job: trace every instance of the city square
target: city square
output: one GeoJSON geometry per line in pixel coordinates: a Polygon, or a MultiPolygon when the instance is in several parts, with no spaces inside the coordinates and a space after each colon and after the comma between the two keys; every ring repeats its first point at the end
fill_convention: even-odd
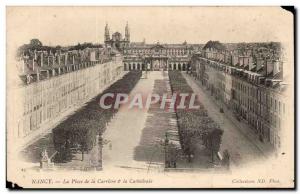
{"type": "MultiPolygon", "coordinates": [[[[146,8],[153,12],[145,12],[148,18],[167,15],[170,26],[162,21],[161,28],[142,29],[149,24],[139,23],[139,19],[121,20],[123,24],[118,20],[104,20],[96,10],[105,10],[109,8],[96,8],[90,10],[95,17],[83,19],[97,24],[95,33],[96,41],[82,42],[74,38],[77,43],[63,44],[49,43],[36,36],[16,48],[16,67],[12,71],[18,72],[11,82],[15,86],[8,88],[9,101],[8,136],[10,166],[24,173],[81,173],[85,176],[89,173],[98,175],[92,182],[102,184],[154,184],[153,179],[147,176],[174,177],[179,181],[181,176],[188,176],[187,180],[206,175],[213,177],[217,173],[220,177],[231,176],[232,184],[242,184],[241,179],[232,177],[251,168],[254,173],[262,173],[279,165],[293,156],[287,148],[292,142],[286,132],[292,128],[293,104],[291,97],[293,93],[292,77],[293,71],[288,68],[291,64],[285,43],[275,39],[243,39],[225,38],[221,40],[206,34],[205,29],[191,25],[186,29],[186,24],[175,20],[181,18],[173,11],[178,8],[146,8]],[[201,32],[207,38],[199,40],[188,37],[201,32]],[[127,179],[118,179],[116,174],[132,176],[127,179]],[[164,36],[153,36],[161,32],[164,36]],[[167,31],[171,25],[175,29],[167,31]],[[153,37],[162,39],[153,41],[153,37]],[[172,34],[174,40],[169,39],[172,34]],[[180,37],[176,30],[181,32],[180,37]]],[[[70,180],[62,180],[67,184],[87,184],[84,180],[75,176],[70,180]]],[[[111,8],[129,14],[134,8],[111,8]]],[[[197,14],[202,14],[196,11],[188,17],[197,22],[197,14]]],[[[52,16],[64,18],[64,13],[52,16]]],[[[271,179],[278,185],[277,176],[271,179]]],[[[213,10],[210,8],[194,8],[201,10],[213,10]]],[[[181,8],[186,13],[192,10],[181,8]]],[[[212,178],[207,180],[212,182],[218,180],[212,178]]],[[[45,9],[51,13],[56,11],[45,9]]],[[[80,29],[78,25],[71,26],[80,29]]]]}

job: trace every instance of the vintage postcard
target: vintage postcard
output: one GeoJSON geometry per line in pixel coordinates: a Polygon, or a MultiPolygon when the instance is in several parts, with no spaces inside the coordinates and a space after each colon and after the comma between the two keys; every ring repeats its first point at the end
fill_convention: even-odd
{"type": "Polygon", "coordinates": [[[6,112],[7,118],[7,187],[14,188],[219,188],[295,188],[294,63],[294,7],[245,7],[157,6],[153,7],[91,6],[7,6],[6,10],[7,92],[6,112]]]}

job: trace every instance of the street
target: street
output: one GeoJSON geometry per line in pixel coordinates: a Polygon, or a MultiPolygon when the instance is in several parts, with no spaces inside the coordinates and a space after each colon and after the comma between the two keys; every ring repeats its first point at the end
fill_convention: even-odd
{"type": "Polygon", "coordinates": [[[232,164],[240,167],[244,165],[247,165],[251,163],[256,163],[258,159],[263,159],[264,157],[262,152],[248,137],[244,135],[238,127],[226,116],[226,112],[222,113],[219,112],[219,108],[216,103],[212,100],[212,96],[211,96],[200,87],[196,82],[198,82],[194,78],[190,76],[185,73],[183,74],[187,81],[190,86],[193,90],[198,96],[199,100],[203,103],[207,110],[209,115],[213,120],[219,124],[224,131],[223,138],[222,136],[221,152],[227,149],[230,153],[232,164]]]}

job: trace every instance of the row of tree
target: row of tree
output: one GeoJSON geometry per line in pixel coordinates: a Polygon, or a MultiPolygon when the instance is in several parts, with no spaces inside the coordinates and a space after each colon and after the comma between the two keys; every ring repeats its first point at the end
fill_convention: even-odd
{"type": "Polygon", "coordinates": [[[105,130],[107,125],[117,112],[119,110],[113,108],[109,109],[102,109],[99,105],[99,100],[103,94],[108,93],[124,93],[128,94],[133,88],[141,77],[141,72],[137,71],[132,71],[127,73],[124,77],[113,84],[107,89],[98,96],[88,103],[83,107],[53,129],[53,141],[55,149],[58,153],[54,159],[55,162],[66,162],[72,160],[72,153],[82,152],[82,159],[83,161],[84,152],[88,152],[95,146],[97,134],[101,136],[105,130]]]}
{"type": "MultiPolygon", "coordinates": [[[[184,154],[189,157],[189,161],[191,158],[191,156],[201,152],[201,149],[206,149],[210,151],[212,159],[213,161],[213,156],[219,151],[222,137],[223,131],[208,115],[207,111],[197,98],[195,102],[196,105],[199,105],[200,109],[183,110],[185,109],[175,109],[177,117],[178,121],[179,132],[180,142],[183,149],[184,154]]],[[[186,81],[181,72],[175,71],[169,71],[169,75],[172,93],[188,93],[192,95],[193,91],[186,81]]],[[[187,107],[190,100],[189,99],[185,101],[187,107]]],[[[178,105],[179,101],[178,99],[175,107],[178,105]]]]}

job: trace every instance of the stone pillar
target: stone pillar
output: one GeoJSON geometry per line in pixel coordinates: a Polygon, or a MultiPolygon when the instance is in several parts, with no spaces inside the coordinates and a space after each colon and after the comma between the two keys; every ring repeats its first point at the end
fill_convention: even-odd
{"type": "Polygon", "coordinates": [[[167,72],[169,70],[169,66],[168,59],[166,60],[167,72]]]}
{"type": "Polygon", "coordinates": [[[34,60],[38,59],[37,58],[36,50],[34,50],[34,60]]]}
{"type": "Polygon", "coordinates": [[[40,75],[38,71],[37,71],[36,75],[37,73],[37,83],[40,79],[40,75]]]}
{"type": "Polygon", "coordinates": [[[59,66],[58,71],[59,76],[61,73],[61,68],[59,66]]]}
{"type": "Polygon", "coordinates": [[[68,59],[68,53],[66,53],[65,56],[65,67],[67,65],[68,59]]]}
{"type": "Polygon", "coordinates": [[[41,64],[40,64],[42,68],[43,66],[43,52],[41,52],[41,64]]]}
{"type": "Polygon", "coordinates": [[[73,54],[72,59],[72,63],[74,66],[75,62],[75,56],[73,54]]]}
{"type": "Polygon", "coordinates": [[[60,58],[60,54],[58,54],[58,64],[60,67],[61,63],[60,58]]]}
{"type": "Polygon", "coordinates": [[[49,80],[50,77],[50,73],[48,69],[47,71],[47,77],[49,80]]]}
{"type": "Polygon", "coordinates": [[[51,66],[50,65],[49,62],[50,64],[49,56],[47,56],[47,66],[51,66]]]}
{"type": "Polygon", "coordinates": [[[55,69],[52,69],[52,76],[55,76],[55,69]]]}
{"type": "Polygon", "coordinates": [[[55,64],[55,56],[52,56],[52,66],[56,65],[55,64]]]}

